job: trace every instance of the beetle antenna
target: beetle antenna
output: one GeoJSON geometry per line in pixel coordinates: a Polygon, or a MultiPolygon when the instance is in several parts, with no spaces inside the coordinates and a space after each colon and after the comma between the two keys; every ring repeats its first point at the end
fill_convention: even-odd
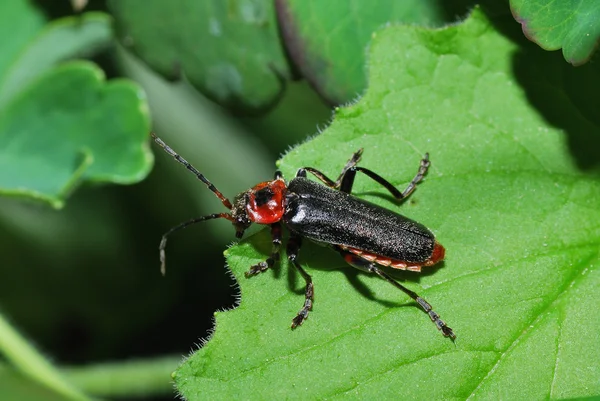
{"type": "Polygon", "coordinates": [[[201,173],[192,165],[186,160],[178,154],[153,132],[150,133],[154,140],[164,151],[170,155],[177,161],[183,165],[208,187],[208,189],[214,193],[221,201],[224,206],[230,210],[232,209],[232,205],[230,201],[201,173]]]}
{"type": "Polygon", "coordinates": [[[175,232],[197,223],[208,220],[220,218],[224,218],[228,220],[233,221],[233,217],[227,213],[217,213],[197,218],[195,218],[180,224],[172,228],[162,236],[159,247],[159,251],[161,266],[161,274],[164,276],[166,272],[166,259],[165,250],[168,236],[169,236],[175,232]]]}

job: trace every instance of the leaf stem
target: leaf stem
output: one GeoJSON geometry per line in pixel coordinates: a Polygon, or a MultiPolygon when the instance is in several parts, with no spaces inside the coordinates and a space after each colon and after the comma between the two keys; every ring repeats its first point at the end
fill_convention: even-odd
{"type": "Polygon", "coordinates": [[[115,362],[93,365],[61,368],[61,370],[68,379],[86,392],[95,396],[110,397],[122,397],[127,398],[154,395],[173,394],[173,384],[170,378],[171,374],[180,363],[183,357],[173,355],[147,359],[140,359],[122,362],[115,362]]]}
{"type": "Polygon", "coordinates": [[[78,389],[64,379],[54,366],[40,353],[13,327],[10,324],[4,316],[0,312],[0,353],[4,354],[7,360],[26,375],[38,382],[73,400],[89,400],[89,398],[78,389]]]}

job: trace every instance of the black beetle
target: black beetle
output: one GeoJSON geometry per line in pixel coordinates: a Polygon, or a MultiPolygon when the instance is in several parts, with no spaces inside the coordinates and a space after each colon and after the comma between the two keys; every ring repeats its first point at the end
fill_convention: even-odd
{"type": "Polygon", "coordinates": [[[193,219],[176,226],[163,235],[159,248],[162,274],[165,272],[165,250],[167,237],[175,231],[205,220],[223,218],[232,222],[236,230],[236,238],[242,238],[244,231],[253,223],[270,225],[273,247],[271,255],[264,261],[250,267],[245,277],[253,276],[270,268],[279,260],[282,240],[282,223],[291,233],[286,249],[288,259],[305,280],[306,284],[304,305],[292,321],[292,329],[302,324],[313,306],[314,286],[311,277],[297,261],[303,237],[329,246],[338,251],[347,263],[361,270],[376,274],[407,294],[421,306],[444,336],[456,339],[455,334],[424,299],[398,282],[382,270],[380,266],[413,271],[420,271],[422,267],[433,265],[444,259],[445,248],[436,241],[432,232],[421,224],[389,210],[355,197],[351,193],[356,173],[361,172],[382,185],[398,200],[406,199],[415,189],[426,173],[430,164],[427,152],[421,162],[418,172],[402,193],[385,179],[369,169],[357,166],[363,150],[357,150],[346,164],[335,182],[317,169],[306,167],[299,169],[295,177],[287,185],[279,171],[275,173],[274,180],[262,182],[239,194],[230,202],[213,184],[188,162],[175,152],[152,132],[155,142],[189,170],[213,192],[230,212],[213,214],[193,219]],[[313,174],[322,184],[307,179],[307,172],[313,174]]]}

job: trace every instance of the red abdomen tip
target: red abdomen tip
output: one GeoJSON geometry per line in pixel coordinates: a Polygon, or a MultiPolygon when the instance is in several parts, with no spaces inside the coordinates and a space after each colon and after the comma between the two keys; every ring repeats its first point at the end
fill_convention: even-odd
{"type": "Polygon", "coordinates": [[[432,265],[437,263],[443,260],[445,256],[445,248],[440,244],[436,241],[434,247],[430,260],[432,265]]]}

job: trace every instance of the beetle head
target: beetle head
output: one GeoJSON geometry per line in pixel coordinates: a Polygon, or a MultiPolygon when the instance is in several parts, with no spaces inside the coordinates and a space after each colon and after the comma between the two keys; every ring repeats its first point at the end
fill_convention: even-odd
{"type": "Polygon", "coordinates": [[[245,209],[247,216],[251,222],[262,224],[270,224],[275,223],[281,220],[283,216],[285,208],[285,195],[287,191],[287,187],[285,181],[281,178],[260,183],[249,190],[245,192],[246,201],[245,205],[245,209]]]}

